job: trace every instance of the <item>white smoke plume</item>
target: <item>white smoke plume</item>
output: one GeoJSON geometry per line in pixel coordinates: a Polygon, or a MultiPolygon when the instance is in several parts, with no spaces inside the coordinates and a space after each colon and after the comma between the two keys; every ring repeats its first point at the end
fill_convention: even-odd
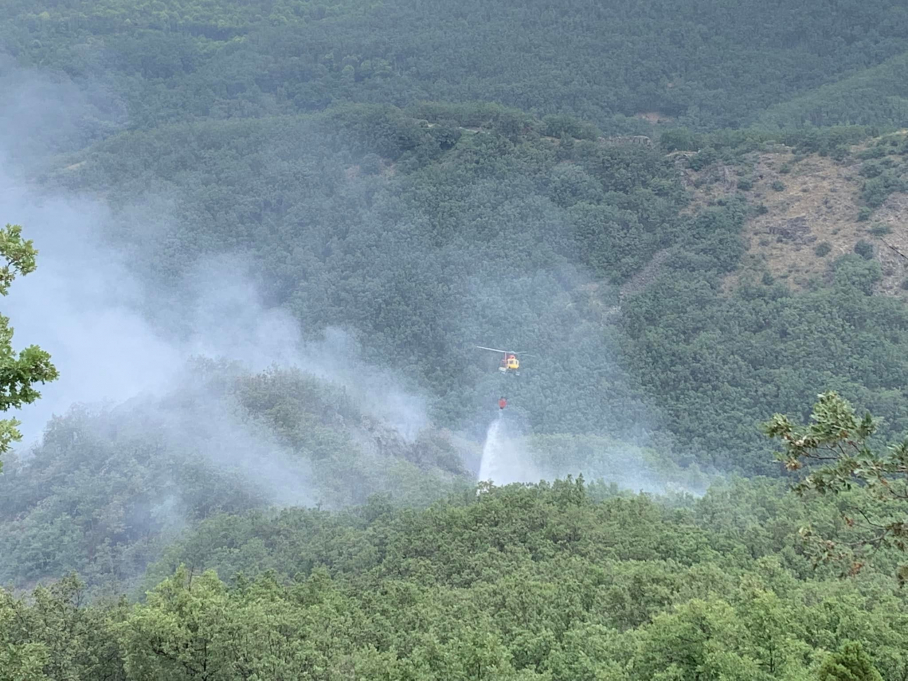
{"type": "Polygon", "coordinates": [[[699,496],[705,493],[712,476],[705,475],[695,468],[683,470],[660,459],[661,466],[654,465],[653,452],[632,444],[599,436],[528,436],[520,417],[511,418],[505,409],[490,424],[483,447],[478,474],[478,482],[490,482],[497,486],[519,483],[534,483],[581,476],[588,481],[601,481],[629,491],[658,494],[681,493],[699,496]]]}
{"type": "Polygon", "coordinates": [[[265,306],[247,261],[240,255],[214,257],[195,265],[177,287],[178,295],[149,288],[131,266],[127,251],[113,247],[107,237],[121,227],[125,215],[131,222],[129,248],[155,248],[155,237],[179,218],[161,211],[172,204],[163,196],[139,197],[116,216],[98,199],[64,192],[49,193],[45,186],[28,179],[42,163],[25,153],[26,149],[57,150],[82,127],[77,118],[100,97],[70,83],[56,83],[53,78],[15,68],[0,58],[0,82],[8,86],[0,106],[0,221],[22,225],[25,238],[34,240],[38,252],[37,271],[16,281],[0,309],[14,328],[14,350],[36,343],[49,352],[60,373],[59,380],[41,387],[42,398],[11,415],[21,420],[24,439],[19,452],[38,442],[51,416],[66,414],[74,403],[147,410],[148,428],[170,443],[190,442],[217,463],[247,471],[250,481],[269,487],[279,502],[301,502],[305,470],[260,427],[240,418],[229,406],[196,391],[192,420],[162,405],[161,397],[193,386],[185,386],[186,362],[197,355],[236,361],[252,372],[274,366],[295,367],[347,388],[348,395],[362,411],[382,420],[411,441],[428,422],[425,400],[402,389],[391,373],[363,363],[352,335],[338,329],[329,330],[322,342],[303,342],[299,322],[284,310],[265,306]],[[35,111],[40,111],[48,126],[35,126],[35,111]]]}
{"type": "Polygon", "coordinates": [[[49,351],[61,374],[59,380],[43,387],[41,400],[21,410],[24,434],[33,442],[51,415],[64,413],[72,403],[120,402],[139,395],[162,395],[178,384],[188,358],[202,356],[237,361],[250,371],[261,371],[271,366],[294,367],[345,387],[358,407],[391,425],[411,441],[428,422],[424,400],[397,386],[392,374],[361,362],[354,338],[340,329],[329,329],[321,342],[303,342],[299,324],[286,310],[265,307],[241,257],[217,257],[199,264],[185,280],[180,299],[160,297],[145,288],[129,269],[124,255],[105,243],[99,235],[99,226],[111,217],[97,202],[79,199],[37,197],[23,189],[9,205],[15,221],[24,225],[26,236],[33,239],[39,251],[37,271],[16,282],[2,309],[13,321],[16,348],[35,343],[49,351]],[[141,310],[163,305],[169,313],[156,315],[157,325],[147,321],[141,310]]]}

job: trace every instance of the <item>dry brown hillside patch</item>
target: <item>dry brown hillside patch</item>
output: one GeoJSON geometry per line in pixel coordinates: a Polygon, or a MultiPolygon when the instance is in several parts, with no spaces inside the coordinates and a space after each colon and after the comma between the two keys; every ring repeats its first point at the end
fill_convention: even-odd
{"type": "Polygon", "coordinates": [[[889,294],[897,294],[908,297],[908,291],[902,288],[903,283],[908,281],[908,194],[894,194],[874,213],[871,223],[875,225],[886,225],[891,231],[874,239],[867,239],[875,245],[875,256],[882,265],[883,279],[880,285],[881,292],[889,294]]]}
{"type": "Polygon", "coordinates": [[[747,196],[753,204],[766,206],[766,213],[748,219],[743,235],[748,250],[738,271],[727,278],[726,288],[731,288],[742,278],[768,271],[775,277],[786,280],[793,289],[803,288],[811,278],[824,276],[832,260],[841,255],[852,252],[856,243],[867,235],[868,222],[858,222],[860,181],[856,166],[838,163],[827,157],[811,156],[794,163],[794,154],[788,152],[783,154],[763,154],[757,160],[754,171],[754,186],[747,196]],[[817,246],[827,242],[831,250],[825,256],[817,255],[817,246]],[[791,169],[788,173],[780,172],[785,164],[791,169]]]}
{"type": "Polygon", "coordinates": [[[742,176],[740,168],[719,163],[697,173],[687,170],[685,175],[693,197],[690,210],[694,211],[739,191],[738,182],[743,177],[752,181],[752,186],[744,192],[750,204],[763,209],[748,219],[742,234],[747,250],[738,269],[726,277],[723,288],[728,292],[745,280],[761,279],[766,272],[785,282],[794,290],[802,289],[813,279],[827,276],[830,264],[839,256],[854,252],[855,245],[862,239],[873,245],[875,258],[881,263],[884,277],[879,292],[908,296],[908,292],[900,287],[908,276],[908,196],[895,194],[865,222],[857,220],[861,208],[860,195],[863,179],[859,173],[861,162],[852,157],[841,162],[829,158],[812,155],[798,159],[790,149],[784,149],[755,155],[748,160],[751,170],[742,176]],[[882,235],[880,225],[886,225],[890,231],[882,235]]]}

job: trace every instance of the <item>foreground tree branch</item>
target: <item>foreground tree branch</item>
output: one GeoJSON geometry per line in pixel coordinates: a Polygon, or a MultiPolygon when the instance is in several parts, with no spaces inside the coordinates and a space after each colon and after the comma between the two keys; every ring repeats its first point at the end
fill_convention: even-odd
{"type": "MultiPolygon", "coordinates": [[[[40,392],[33,386],[55,380],[58,375],[48,353],[33,345],[16,354],[12,347],[13,330],[7,317],[0,315],[0,411],[7,411],[33,402],[40,397],[40,392]]],[[[22,240],[21,226],[7,224],[0,232],[0,261],[6,261],[0,268],[0,295],[7,295],[11,284],[17,275],[27,275],[36,269],[35,257],[37,253],[31,240],[22,240]]],[[[0,454],[7,452],[12,443],[21,439],[21,434],[18,429],[19,422],[14,419],[0,420],[0,454]]]]}
{"type": "MultiPolygon", "coordinates": [[[[800,496],[812,492],[831,495],[854,490],[853,512],[843,514],[846,525],[862,535],[855,541],[846,543],[823,540],[822,559],[829,560],[844,555],[838,550],[842,547],[879,550],[885,546],[908,552],[908,440],[891,446],[881,455],[868,444],[880,422],[869,414],[859,418],[850,404],[834,391],[820,394],[807,426],[797,426],[786,416],[778,414],[763,426],[768,437],[780,439],[785,447],[778,457],[790,471],[803,471],[807,473],[793,488],[800,496]]],[[[908,564],[898,569],[898,577],[901,583],[908,581],[908,564]]],[[[854,560],[850,573],[857,572],[864,563],[854,560]]],[[[806,538],[815,536],[809,527],[801,531],[806,538]]]]}

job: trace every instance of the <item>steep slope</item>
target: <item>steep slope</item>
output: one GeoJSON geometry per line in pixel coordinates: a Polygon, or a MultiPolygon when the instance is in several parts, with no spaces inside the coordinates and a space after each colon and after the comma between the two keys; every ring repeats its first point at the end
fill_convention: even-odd
{"type": "Polygon", "coordinates": [[[82,166],[55,174],[54,181],[84,193],[103,189],[122,215],[112,230],[113,238],[143,245],[132,267],[160,287],[173,286],[198,258],[213,252],[251,252],[269,303],[288,306],[307,333],[317,334],[328,325],[346,327],[358,338],[370,363],[389,366],[430,394],[434,422],[481,440],[497,398],[505,392],[530,433],[595,435],[652,447],[679,463],[769,473],[775,466],[757,425],[777,411],[797,412],[821,389],[834,387],[886,418],[893,435],[907,425],[899,389],[905,369],[903,310],[871,295],[881,282],[893,290],[898,272],[883,276],[869,259],[814,256],[813,248],[825,239],[852,253],[861,226],[874,227],[874,210],[902,181],[900,137],[847,151],[867,134],[861,130],[807,131],[782,135],[790,147],[775,156],[746,151],[767,144],[768,135],[748,132],[709,136],[687,160],[657,147],[598,137],[580,121],[542,119],[491,105],[432,105],[401,110],[393,107],[344,107],[315,116],[198,123],[125,134],[59,163],[82,166]],[[519,345],[533,353],[520,380],[506,383],[471,345],[519,345]],[[151,242],[130,204],[150,189],[171,198],[175,216],[151,242]],[[815,244],[790,244],[771,233],[827,201],[815,244]],[[770,275],[796,284],[776,287],[758,260],[766,252],[770,275]],[[752,287],[727,297],[744,270],[752,287]],[[786,174],[781,170],[794,151],[799,157],[786,174]],[[811,274],[821,275],[815,288],[805,288],[811,274]],[[816,348],[830,345],[830,356],[817,357],[816,348]],[[862,207],[872,219],[858,223],[862,207]]]}
{"type": "Polygon", "coordinates": [[[908,125],[908,87],[906,79],[908,75],[908,54],[900,54],[880,64],[853,74],[835,83],[825,85],[800,95],[789,101],[775,105],[762,113],[756,121],[758,125],[773,128],[788,128],[804,126],[869,125],[885,122],[898,126],[908,125]]]}
{"type": "Polygon", "coordinates": [[[866,258],[880,263],[880,276],[875,289],[882,294],[904,296],[908,262],[908,209],[905,155],[906,133],[902,131],[851,146],[847,154],[837,156],[808,153],[780,144],[771,145],[770,149],[746,154],[732,161],[711,164],[697,170],[684,168],[685,182],[694,195],[693,206],[701,206],[737,195],[744,195],[754,210],[741,231],[747,249],[739,267],[723,280],[727,292],[744,282],[757,280],[765,274],[784,282],[794,290],[805,290],[828,280],[835,259],[858,251],[866,258]]]}
{"type": "Polygon", "coordinates": [[[50,423],[39,447],[7,460],[0,481],[0,583],[18,586],[76,571],[94,588],[129,590],[145,569],[178,534],[213,514],[291,505],[337,508],[363,502],[378,492],[405,505],[423,505],[454,489],[467,488],[472,482],[465,465],[475,457],[468,443],[429,428],[412,440],[366,413],[339,388],[294,371],[272,371],[255,376],[204,366],[187,376],[186,384],[158,399],[138,398],[109,410],[78,408],[50,423]]]}

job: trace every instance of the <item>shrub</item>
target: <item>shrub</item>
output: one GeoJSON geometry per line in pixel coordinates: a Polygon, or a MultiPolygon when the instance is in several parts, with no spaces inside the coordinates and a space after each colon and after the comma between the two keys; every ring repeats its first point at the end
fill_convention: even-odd
{"type": "Polygon", "coordinates": [[[713,148],[707,147],[689,159],[689,167],[695,171],[699,171],[708,166],[713,164],[719,160],[719,153],[713,148]]]}
{"type": "Polygon", "coordinates": [[[846,159],[849,155],[849,151],[847,147],[843,146],[836,146],[831,150],[830,155],[834,160],[838,161],[842,161],[846,159]]]}
{"type": "Polygon", "coordinates": [[[874,250],[872,244],[863,240],[859,240],[854,247],[854,252],[859,255],[863,258],[870,260],[873,256],[874,250]]]}
{"type": "Polygon", "coordinates": [[[691,132],[686,129],[675,129],[671,130],[667,130],[660,135],[660,144],[665,151],[670,152],[680,150],[688,150],[692,151],[696,149],[696,142],[691,132]]]}
{"type": "Polygon", "coordinates": [[[891,226],[881,223],[876,223],[870,227],[868,231],[872,236],[879,237],[883,236],[892,232],[891,226]]]}

